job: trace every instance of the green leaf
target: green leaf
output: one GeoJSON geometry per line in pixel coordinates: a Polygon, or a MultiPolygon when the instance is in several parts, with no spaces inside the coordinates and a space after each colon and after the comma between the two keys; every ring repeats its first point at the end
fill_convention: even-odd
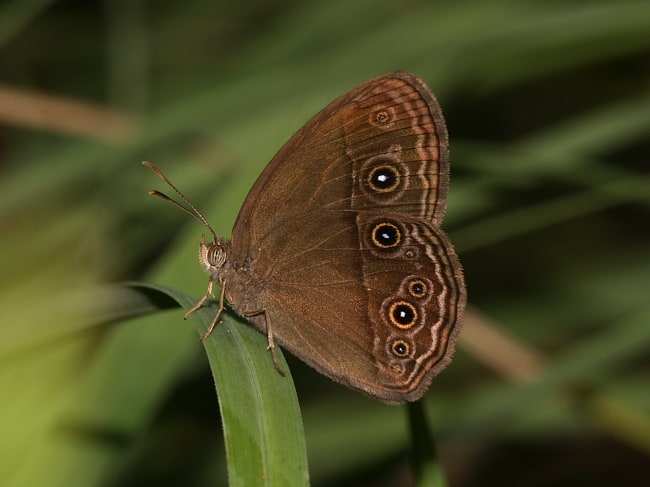
{"type": "MultiPolygon", "coordinates": [[[[308,485],[307,457],[301,416],[295,389],[285,360],[280,349],[276,348],[278,361],[286,376],[282,377],[275,368],[267,346],[266,337],[250,325],[235,319],[228,313],[224,313],[222,318],[210,336],[203,342],[210,364],[218,394],[226,445],[229,481],[230,487],[256,485],[308,485]]],[[[146,292],[153,290],[173,298],[185,309],[190,309],[195,303],[194,299],[178,291],[162,286],[138,283],[129,285],[135,291],[146,292]]],[[[212,303],[190,315],[199,335],[204,335],[217,310],[216,304],[212,303]]]]}

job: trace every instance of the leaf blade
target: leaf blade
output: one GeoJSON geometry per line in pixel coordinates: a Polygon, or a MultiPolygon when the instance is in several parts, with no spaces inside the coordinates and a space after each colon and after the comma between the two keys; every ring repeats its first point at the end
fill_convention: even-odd
{"type": "MultiPolygon", "coordinates": [[[[305,442],[302,421],[297,397],[286,361],[280,350],[276,349],[278,361],[287,376],[283,377],[275,370],[268,350],[265,337],[252,327],[224,313],[222,319],[211,334],[203,343],[210,365],[218,394],[219,405],[224,429],[230,486],[263,485],[309,485],[305,442]]],[[[142,288],[155,290],[171,297],[186,309],[192,308],[196,300],[180,292],[164,286],[138,283],[129,285],[134,289],[142,288]]],[[[200,336],[206,331],[218,308],[213,303],[191,314],[200,336]]]]}

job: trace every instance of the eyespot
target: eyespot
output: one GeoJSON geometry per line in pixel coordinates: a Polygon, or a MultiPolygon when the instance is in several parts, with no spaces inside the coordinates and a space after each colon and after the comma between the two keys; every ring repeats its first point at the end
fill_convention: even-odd
{"type": "Polygon", "coordinates": [[[375,123],[382,125],[387,123],[391,120],[391,116],[387,110],[381,109],[383,110],[376,111],[374,114],[374,119],[375,123]]]}
{"type": "Polygon", "coordinates": [[[412,304],[404,300],[400,300],[390,303],[388,310],[388,317],[391,324],[401,329],[409,329],[419,322],[419,318],[420,318],[418,309],[412,304]]]}
{"type": "Polygon", "coordinates": [[[375,121],[378,123],[386,123],[390,118],[389,113],[384,110],[382,110],[375,113],[375,121]]]}
{"type": "Polygon", "coordinates": [[[417,247],[410,247],[404,249],[403,256],[408,259],[415,259],[418,257],[419,253],[417,247]]]}
{"type": "Polygon", "coordinates": [[[421,279],[415,279],[408,283],[408,290],[411,296],[415,298],[420,298],[425,297],[429,290],[429,287],[425,281],[421,279]]]}
{"type": "Polygon", "coordinates": [[[411,352],[411,345],[404,340],[400,339],[394,339],[390,345],[390,349],[393,355],[399,358],[404,358],[410,356],[411,352]]]}
{"type": "Polygon", "coordinates": [[[430,300],[434,294],[435,290],[435,284],[428,278],[423,276],[411,275],[404,279],[400,287],[399,294],[402,297],[408,297],[417,300],[418,305],[421,306],[430,300]]]}
{"type": "MultiPolygon", "coordinates": [[[[370,218],[362,213],[357,217],[363,249],[369,251],[375,256],[382,259],[392,259],[396,258],[409,259],[403,255],[410,250],[415,251],[415,259],[419,253],[416,244],[410,233],[411,229],[408,222],[403,222],[397,219],[376,215],[370,218]]],[[[409,255],[414,255],[414,252],[410,252],[409,255]]],[[[408,297],[403,294],[399,297],[408,297]]]]}
{"type": "Polygon", "coordinates": [[[404,197],[404,193],[408,188],[410,179],[409,174],[410,168],[408,164],[402,163],[402,147],[394,143],[381,154],[364,160],[357,177],[360,192],[374,203],[387,204],[404,197]]]}
{"type": "Polygon", "coordinates": [[[383,129],[389,128],[391,124],[395,118],[395,111],[394,107],[388,106],[381,106],[378,107],[370,113],[369,120],[370,124],[383,129]]]}
{"type": "Polygon", "coordinates": [[[368,172],[367,182],[368,186],[373,190],[377,192],[384,193],[394,191],[400,184],[400,175],[396,168],[390,165],[383,164],[374,167],[368,172]]]}
{"type": "Polygon", "coordinates": [[[382,222],[372,226],[371,239],[372,243],[377,247],[383,249],[393,248],[399,245],[402,241],[402,234],[398,226],[390,222],[382,222]]]}

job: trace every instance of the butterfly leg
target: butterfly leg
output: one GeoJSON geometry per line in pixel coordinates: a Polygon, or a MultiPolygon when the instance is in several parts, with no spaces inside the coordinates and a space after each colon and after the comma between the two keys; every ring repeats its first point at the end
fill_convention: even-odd
{"type": "Polygon", "coordinates": [[[284,371],[283,371],[278,362],[277,357],[275,351],[275,345],[273,336],[270,324],[265,313],[265,319],[267,326],[267,336],[268,344],[267,349],[271,351],[272,359],[275,367],[277,371],[280,375],[284,377],[285,375],[284,371]]]}
{"type": "MultiPolygon", "coordinates": [[[[203,297],[189,310],[184,314],[184,319],[187,319],[189,316],[202,307],[209,297],[213,296],[212,292],[213,290],[213,281],[214,280],[210,279],[207,290],[203,297]]],[[[222,294],[223,296],[223,289],[222,294]]]]}
{"type": "Polygon", "coordinates": [[[277,371],[281,376],[285,377],[286,375],[279,363],[275,351],[275,344],[271,325],[267,317],[265,309],[260,309],[253,311],[247,311],[245,314],[250,317],[256,315],[263,314],[265,323],[266,323],[267,339],[268,343],[267,350],[270,350],[274,366],[277,371]]]}
{"type": "MultiPolygon", "coordinates": [[[[226,286],[224,281],[221,287],[220,297],[219,302],[219,307],[215,316],[211,322],[209,326],[207,331],[202,335],[201,340],[204,340],[209,337],[217,323],[224,309],[224,304],[225,288],[226,286]]],[[[209,284],[208,293],[205,295],[211,294],[212,286],[212,279],[209,284]]],[[[203,303],[206,299],[202,299],[203,303]]]]}

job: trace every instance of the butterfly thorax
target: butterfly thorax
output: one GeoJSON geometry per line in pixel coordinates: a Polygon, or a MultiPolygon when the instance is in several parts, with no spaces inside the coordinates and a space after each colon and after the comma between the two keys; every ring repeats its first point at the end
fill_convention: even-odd
{"type": "Polygon", "coordinates": [[[259,310],[259,300],[262,299],[264,285],[260,275],[253,274],[252,265],[257,259],[249,257],[240,262],[235,257],[230,240],[218,237],[212,242],[207,242],[204,235],[202,235],[199,248],[199,259],[202,266],[209,275],[211,282],[218,282],[220,286],[225,287],[225,295],[232,308],[239,314],[245,316],[252,310],[259,310]]]}
{"type": "Polygon", "coordinates": [[[248,319],[263,332],[266,332],[266,322],[260,312],[264,307],[264,296],[265,284],[263,279],[254,272],[254,263],[258,260],[252,257],[248,257],[242,261],[237,259],[230,240],[217,237],[211,243],[206,241],[205,236],[202,235],[199,250],[199,259],[202,266],[209,274],[211,283],[216,281],[225,291],[225,297],[231,309],[239,315],[248,319]]]}

